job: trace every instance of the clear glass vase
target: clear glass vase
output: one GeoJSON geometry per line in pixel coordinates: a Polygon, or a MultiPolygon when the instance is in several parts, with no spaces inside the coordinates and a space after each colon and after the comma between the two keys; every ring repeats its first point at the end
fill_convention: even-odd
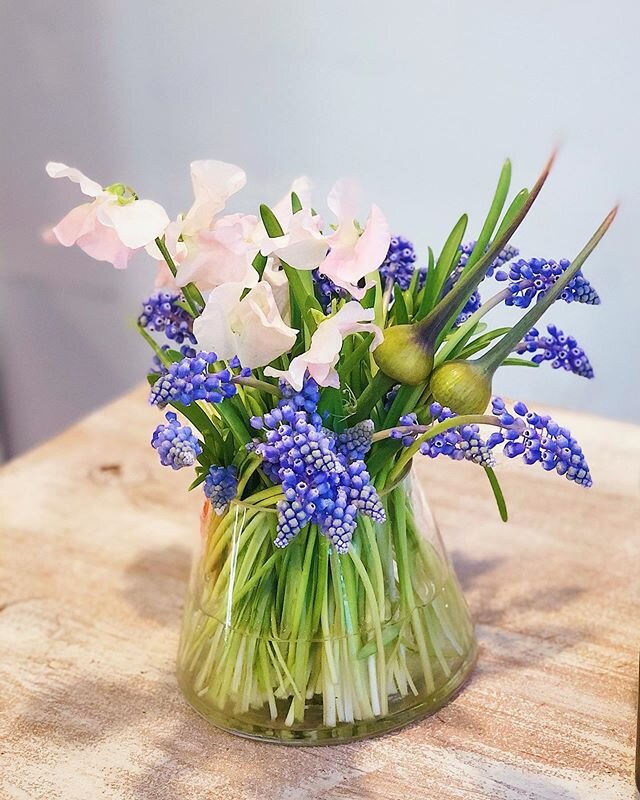
{"type": "Polygon", "coordinates": [[[235,734],[293,744],[326,744],[363,738],[390,731],[436,711],[460,689],[474,665],[476,645],[469,612],[421,488],[410,476],[383,497],[388,522],[379,525],[362,516],[349,553],[340,556],[315,526],[308,526],[284,550],[274,547],[276,513],[266,500],[256,504],[233,503],[225,516],[217,516],[206,502],[202,516],[200,547],[193,568],[184,616],[178,659],[178,683],[191,706],[213,724],[235,734]]]}

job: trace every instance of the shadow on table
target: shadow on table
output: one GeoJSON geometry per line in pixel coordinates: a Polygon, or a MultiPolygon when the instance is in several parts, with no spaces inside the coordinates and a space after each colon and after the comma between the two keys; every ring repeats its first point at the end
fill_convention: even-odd
{"type": "Polygon", "coordinates": [[[187,548],[177,545],[161,548],[153,548],[142,551],[127,567],[124,574],[124,582],[123,596],[142,618],[164,625],[176,627],[180,624],[181,609],[185,594],[190,570],[191,554],[187,548]]]}

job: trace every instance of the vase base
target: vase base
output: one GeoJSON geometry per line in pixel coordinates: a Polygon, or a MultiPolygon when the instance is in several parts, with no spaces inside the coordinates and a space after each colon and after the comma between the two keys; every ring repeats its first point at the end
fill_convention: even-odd
{"type": "Polygon", "coordinates": [[[393,731],[434,714],[457,695],[470,677],[477,659],[477,647],[475,643],[450,679],[430,695],[397,697],[390,702],[391,707],[388,714],[365,720],[357,720],[353,722],[340,722],[329,728],[318,718],[318,725],[313,727],[309,724],[288,726],[281,724],[276,726],[266,713],[250,711],[238,717],[211,706],[194,692],[189,682],[178,679],[183,695],[191,707],[209,723],[226,732],[246,738],[278,744],[298,746],[314,746],[340,744],[371,738],[393,731]]]}

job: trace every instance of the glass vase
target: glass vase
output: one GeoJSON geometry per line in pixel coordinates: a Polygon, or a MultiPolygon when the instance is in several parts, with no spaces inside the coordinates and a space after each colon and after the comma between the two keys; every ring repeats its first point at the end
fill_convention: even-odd
{"type": "Polygon", "coordinates": [[[200,545],[193,567],[184,616],[178,659],[178,682],[189,704],[212,724],[235,734],[283,743],[315,745],[349,741],[381,734],[435,712],[460,689],[475,663],[476,645],[469,612],[422,490],[411,474],[382,498],[388,518],[382,525],[361,516],[349,553],[340,556],[314,524],[307,526],[284,550],[274,547],[276,514],[267,497],[255,503],[232,503],[226,514],[218,517],[207,502],[202,512],[200,545]]]}

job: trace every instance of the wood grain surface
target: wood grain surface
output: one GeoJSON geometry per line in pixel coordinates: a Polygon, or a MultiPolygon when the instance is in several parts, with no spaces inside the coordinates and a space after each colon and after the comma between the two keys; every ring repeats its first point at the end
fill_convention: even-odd
{"type": "Polygon", "coordinates": [[[173,668],[185,584],[198,525],[199,495],[184,492],[188,477],[160,467],[148,441],[158,418],[139,390],[96,413],[49,443],[6,466],[0,474],[1,567],[0,572],[0,797],[4,800],[133,800],[190,800],[195,797],[228,800],[442,800],[488,798],[499,800],[621,800],[635,797],[633,763],[640,624],[640,428],[565,412],[560,413],[588,454],[596,486],[588,492],[542,470],[508,462],[500,473],[512,516],[509,525],[500,523],[482,471],[470,464],[440,460],[421,464],[421,473],[477,624],[481,655],[471,682],[458,698],[432,718],[394,734],[361,743],[314,749],[290,749],[236,738],[213,729],[188,708],[177,690],[173,668]]]}

